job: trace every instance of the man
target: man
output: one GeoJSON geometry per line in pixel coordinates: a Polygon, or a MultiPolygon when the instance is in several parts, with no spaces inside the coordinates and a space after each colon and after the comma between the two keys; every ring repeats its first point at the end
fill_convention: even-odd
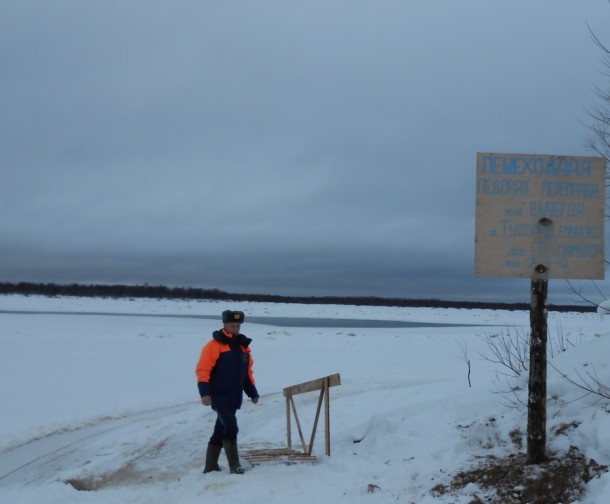
{"type": "Polygon", "coordinates": [[[230,472],[236,474],[244,474],[240,463],[237,446],[238,427],[235,413],[241,406],[244,392],[250,397],[253,403],[257,404],[259,397],[252,371],[253,362],[249,345],[252,340],[240,333],[241,325],[245,320],[244,312],[227,310],[222,313],[223,329],[213,332],[213,337],[203,348],[196,369],[196,373],[201,401],[204,406],[210,406],[218,414],[213,433],[208,442],[204,472],[219,471],[218,459],[223,446],[229,464],[230,472]]]}

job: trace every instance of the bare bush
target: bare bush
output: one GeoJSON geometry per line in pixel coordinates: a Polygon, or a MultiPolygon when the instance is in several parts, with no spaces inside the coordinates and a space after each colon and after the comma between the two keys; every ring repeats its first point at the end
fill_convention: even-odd
{"type": "Polygon", "coordinates": [[[529,337],[521,330],[516,330],[513,334],[509,328],[506,333],[490,335],[486,339],[488,350],[488,354],[480,354],[483,359],[503,367],[504,369],[503,375],[518,377],[523,373],[528,371],[529,361],[529,337]]]}
{"type": "MultiPolygon", "coordinates": [[[[498,365],[502,368],[497,372],[495,383],[496,392],[503,396],[503,402],[505,406],[512,407],[527,406],[527,398],[523,396],[523,392],[527,390],[527,384],[529,368],[530,348],[530,336],[524,329],[508,329],[504,332],[486,336],[487,352],[480,354],[483,359],[498,365]]],[[[571,338],[565,334],[559,325],[556,332],[547,339],[547,356],[552,359],[576,345],[571,338]]]]}
{"type": "Polygon", "coordinates": [[[471,378],[471,361],[468,353],[468,349],[466,344],[463,340],[459,343],[462,354],[462,358],[466,364],[467,366],[467,376],[469,387],[472,387],[471,378]]]}
{"type": "Polygon", "coordinates": [[[592,395],[596,396],[600,399],[610,400],[610,387],[602,383],[593,364],[585,364],[585,366],[591,369],[583,373],[576,371],[576,378],[572,378],[565,374],[552,364],[550,365],[562,378],[585,392],[585,396],[592,395]]]}

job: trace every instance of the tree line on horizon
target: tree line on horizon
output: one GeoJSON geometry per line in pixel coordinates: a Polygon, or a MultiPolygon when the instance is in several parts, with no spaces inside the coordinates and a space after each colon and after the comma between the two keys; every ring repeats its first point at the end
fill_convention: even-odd
{"type": "MultiPolygon", "coordinates": [[[[208,300],[243,302],[251,301],[256,302],[314,304],[328,304],[368,306],[411,307],[482,309],[529,310],[531,305],[524,303],[479,302],[471,301],[453,301],[434,299],[385,298],[370,296],[351,297],[347,296],[289,296],[266,294],[246,294],[230,293],[216,289],[209,289],[190,287],[175,287],[142,285],[104,284],[67,284],[22,282],[16,283],[0,282],[0,294],[40,295],[51,297],[63,296],[117,298],[142,298],[208,300]]],[[[576,311],[583,312],[596,311],[594,306],[549,305],[549,311],[576,311]]]]}

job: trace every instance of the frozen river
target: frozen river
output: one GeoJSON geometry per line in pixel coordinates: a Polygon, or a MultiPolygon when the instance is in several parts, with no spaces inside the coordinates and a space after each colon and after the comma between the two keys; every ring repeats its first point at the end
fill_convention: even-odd
{"type": "MultiPolygon", "coordinates": [[[[247,322],[250,323],[282,327],[321,328],[404,328],[447,327],[471,327],[487,324],[464,324],[448,323],[418,322],[395,320],[358,319],[338,318],[288,317],[282,316],[248,316],[247,322]]],[[[0,310],[0,314],[17,315],[55,315],[129,317],[186,318],[195,319],[218,320],[218,315],[169,314],[122,313],[116,312],[71,311],[0,310]]]]}

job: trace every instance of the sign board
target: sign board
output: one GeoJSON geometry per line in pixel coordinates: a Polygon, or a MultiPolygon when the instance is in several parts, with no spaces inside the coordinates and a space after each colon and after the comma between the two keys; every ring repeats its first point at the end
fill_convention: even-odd
{"type": "Polygon", "coordinates": [[[604,256],[605,160],[600,157],[579,157],[536,155],[477,153],[477,168],[475,263],[475,274],[481,277],[505,277],[532,278],[542,276],[546,278],[604,279],[604,256]]]}

